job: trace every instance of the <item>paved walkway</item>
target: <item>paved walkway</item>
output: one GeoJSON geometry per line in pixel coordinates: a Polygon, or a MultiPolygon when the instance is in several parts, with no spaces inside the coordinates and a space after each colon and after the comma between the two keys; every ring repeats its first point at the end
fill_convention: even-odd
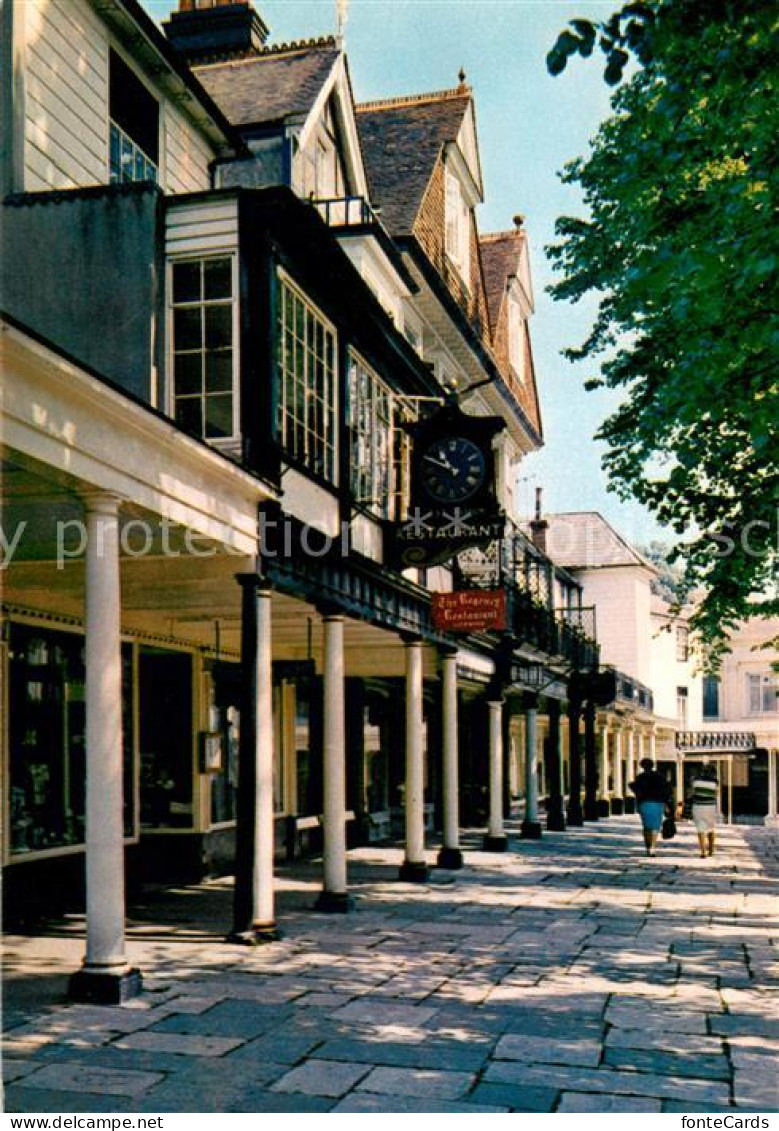
{"type": "Polygon", "coordinates": [[[395,882],[399,850],[367,848],[350,854],[359,910],[351,917],[319,916],[310,910],[318,873],[311,867],[283,874],[279,902],[285,939],[254,951],[218,941],[229,918],[230,884],[220,881],[151,897],[133,912],[130,952],[146,974],[146,994],[124,1008],[38,1005],[41,994],[54,1001],[81,955],[78,920],[59,925],[44,937],[7,939],[6,1110],[13,1111],[158,1113],[176,1111],[494,1112],[563,1111],[711,1112],[776,1110],[777,998],[770,995],[777,973],[776,833],[739,827],[723,831],[721,853],[710,861],[697,859],[689,827],[653,861],[642,856],[636,818],[619,818],[531,843],[514,841],[507,856],[469,853],[470,867],[458,874],[439,872],[425,888],[395,882]]]}

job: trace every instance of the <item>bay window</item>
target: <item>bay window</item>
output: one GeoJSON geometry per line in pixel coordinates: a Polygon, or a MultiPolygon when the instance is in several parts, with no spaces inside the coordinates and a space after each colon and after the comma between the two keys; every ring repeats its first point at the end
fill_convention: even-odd
{"type": "Polygon", "coordinates": [[[334,328],[284,273],[280,274],[278,313],[278,359],[279,381],[277,419],[277,434],[281,444],[290,457],[330,483],[337,484],[337,399],[336,334],[334,328]]]}
{"type": "Polygon", "coordinates": [[[235,355],[238,336],[235,272],[235,258],[232,254],[173,261],[171,269],[171,302],[173,385],[173,406],[175,419],[184,429],[203,439],[215,440],[235,438],[238,434],[237,403],[235,392],[235,355]]]}

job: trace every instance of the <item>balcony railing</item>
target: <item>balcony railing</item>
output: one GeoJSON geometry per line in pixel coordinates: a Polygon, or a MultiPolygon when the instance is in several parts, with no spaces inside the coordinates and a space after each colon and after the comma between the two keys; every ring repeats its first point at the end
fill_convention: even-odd
{"type": "Polygon", "coordinates": [[[361,196],[314,199],[312,203],[327,224],[332,228],[361,227],[377,224],[379,221],[377,213],[366,199],[361,196]]]}
{"type": "Polygon", "coordinates": [[[653,692],[645,685],[639,681],[619,671],[614,670],[615,688],[614,702],[619,703],[626,703],[651,713],[654,709],[653,692]]]}
{"type": "Polygon", "coordinates": [[[554,610],[534,600],[532,595],[515,584],[507,582],[510,630],[520,643],[534,648],[550,657],[562,661],[576,670],[590,670],[598,665],[598,647],[596,641],[577,625],[561,619],[556,615],[554,610]]]}
{"type": "Polygon", "coordinates": [[[756,745],[754,733],[719,731],[699,731],[695,732],[681,731],[676,733],[676,746],[680,751],[713,752],[726,752],[752,750],[756,745]]]}

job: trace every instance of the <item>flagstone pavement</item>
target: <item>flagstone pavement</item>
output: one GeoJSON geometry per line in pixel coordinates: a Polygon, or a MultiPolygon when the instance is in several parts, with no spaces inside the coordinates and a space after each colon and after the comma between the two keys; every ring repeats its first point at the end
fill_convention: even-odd
{"type": "Polygon", "coordinates": [[[698,859],[689,825],[653,859],[644,858],[636,817],[623,817],[525,842],[512,837],[508,854],[467,853],[468,866],[458,874],[437,870],[423,887],[396,882],[400,849],[372,847],[350,852],[350,873],[358,909],[350,916],[327,916],[311,911],[319,874],[316,863],[281,871],[278,908],[285,938],[265,948],[244,948],[221,941],[229,921],[231,890],[227,879],[148,895],[131,907],[129,955],[145,972],[145,993],[122,1008],[65,1004],[66,975],[80,964],[83,923],[78,917],[50,924],[42,934],[6,938],[4,1071],[6,1111],[147,1113],[184,1112],[771,1112],[777,1109],[778,998],[772,993],[777,977],[776,831],[738,826],[722,830],[720,853],[711,859],[698,859]]]}

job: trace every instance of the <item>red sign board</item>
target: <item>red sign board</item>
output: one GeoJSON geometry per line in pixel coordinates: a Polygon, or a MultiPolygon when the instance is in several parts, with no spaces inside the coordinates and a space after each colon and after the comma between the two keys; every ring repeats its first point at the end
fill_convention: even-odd
{"type": "Polygon", "coordinates": [[[434,593],[432,597],[433,626],[439,631],[456,632],[477,632],[491,630],[504,631],[507,626],[506,589],[481,590],[476,589],[443,593],[434,593]]]}

